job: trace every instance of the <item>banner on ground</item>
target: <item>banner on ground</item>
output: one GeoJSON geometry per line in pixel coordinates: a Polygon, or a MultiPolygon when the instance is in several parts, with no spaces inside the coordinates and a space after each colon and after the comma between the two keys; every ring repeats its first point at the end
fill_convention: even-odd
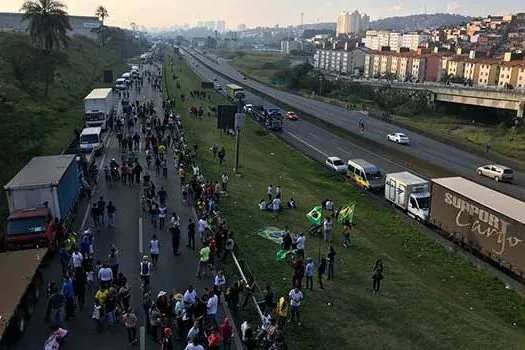
{"type": "Polygon", "coordinates": [[[284,235],[284,229],[282,229],[275,227],[265,227],[256,233],[260,236],[270,240],[278,244],[282,244],[282,239],[284,235]]]}
{"type": "Polygon", "coordinates": [[[322,207],[320,206],[316,206],[306,215],[311,224],[320,225],[323,219],[322,218],[322,207]]]}
{"type": "Polygon", "coordinates": [[[351,202],[351,203],[344,207],[340,210],[338,216],[337,221],[342,224],[350,223],[351,224],[353,223],[353,219],[355,208],[355,202],[351,202]]]}

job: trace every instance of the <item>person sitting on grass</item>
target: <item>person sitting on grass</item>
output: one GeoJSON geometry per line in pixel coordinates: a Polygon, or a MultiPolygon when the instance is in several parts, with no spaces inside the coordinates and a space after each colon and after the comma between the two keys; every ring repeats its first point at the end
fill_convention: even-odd
{"type": "Polygon", "coordinates": [[[260,210],[263,211],[267,210],[267,203],[263,200],[265,199],[261,199],[258,205],[260,210]]]}
{"type": "Polygon", "coordinates": [[[281,199],[279,197],[275,197],[272,202],[272,208],[274,213],[276,213],[280,212],[281,208],[281,199]]]}
{"type": "Polygon", "coordinates": [[[296,207],[296,203],[294,199],[292,198],[291,197],[287,204],[288,208],[291,209],[295,209],[296,207]]]}

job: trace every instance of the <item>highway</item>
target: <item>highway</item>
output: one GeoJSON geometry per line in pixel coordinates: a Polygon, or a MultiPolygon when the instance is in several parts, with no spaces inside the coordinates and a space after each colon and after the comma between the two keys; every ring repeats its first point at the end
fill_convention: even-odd
{"type": "MultiPolygon", "coordinates": [[[[217,63],[193,50],[191,53],[199,58],[200,63],[192,63],[191,67],[209,80],[217,78],[219,84],[236,83],[256,91],[286,105],[293,106],[298,114],[305,113],[354,134],[358,134],[358,120],[363,118],[365,126],[364,138],[374,142],[379,146],[365,148],[362,146],[334,135],[313,124],[303,120],[295,122],[288,121],[283,129],[283,138],[319,159],[328,156],[338,156],[343,160],[362,157],[389,172],[405,169],[427,177],[433,177],[429,170],[419,167],[414,171],[410,161],[390,160],[388,153],[394,150],[405,155],[407,159],[415,159],[441,169],[448,175],[464,177],[521,200],[525,200],[525,172],[514,171],[514,180],[511,184],[505,183],[498,183],[488,178],[481,177],[476,174],[476,168],[482,165],[495,163],[492,161],[450,146],[427,137],[419,135],[355,111],[350,111],[343,108],[272,88],[251,79],[242,79],[242,74],[230,66],[225,59],[217,58],[217,63]],[[398,145],[386,140],[386,135],[391,132],[402,132],[409,136],[411,141],[411,146],[398,145]],[[207,67],[203,63],[228,77],[228,81],[207,67]]],[[[259,97],[248,92],[246,103],[271,105],[259,97]]]]}
{"type": "MultiPolygon", "coordinates": [[[[94,260],[106,261],[111,244],[115,244],[119,251],[119,269],[130,281],[132,289],[132,305],[139,319],[138,328],[143,334],[145,322],[139,280],[139,260],[144,255],[149,255],[149,243],[153,234],[157,234],[160,244],[159,267],[151,273],[151,288],[154,300],[159,291],[184,293],[191,283],[201,296],[205,287],[210,288],[213,283],[211,278],[195,279],[200,242],[196,242],[196,252],[187,248],[187,226],[189,218],[195,219],[191,207],[182,202],[180,182],[173,164],[173,157],[170,150],[167,158],[169,166],[169,174],[167,178],[156,176],[154,169],[146,169],[158,189],[163,185],[168,192],[167,207],[168,214],[167,222],[174,211],[181,217],[181,229],[180,256],[176,256],[172,253],[171,238],[167,229],[161,230],[151,225],[148,213],[141,210],[140,200],[141,190],[139,185],[127,186],[122,183],[106,183],[103,173],[100,178],[93,197],[94,202],[102,195],[106,203],[112,200],[116,208],[116,226],[113,230],[106,225],[95,238],[94,246],[95,250],[94,260]]],[[[76,316],[65,323],[64,327],[70,331],[64,348],[80,350],[107,349],[159,349],[160,345],[155,344],[149,337],[142,337],[137,346],[128,346],[126,330],[121,323],[112,328],[106,327],[102,333],[98,334],[95,329],[95,323],[91,318],[93,307],[93,295],[97,291],[93,288],[86,293],[86,309],[77,312],[76,316]]],[[[41,349],[49,333],[49,323],[44,322],[46,303],[45,289],[41,293],[42,297],[36,306],[35,312],[21,341],[10,350],[30,350],[41,349]]],[[[162,95],[150,87],[145,79],[143,90],[137,95],[132,88],[129,100],[154,101],[158,116],[162,110],[162,95]]],[[[114,157],[120,164],[121,153],[115,135],[111,133],[105,142],[104,152],[98,163],[100,169],[114,157]]],[[[84,200],[72,228],[78,233],[82,228],[93,227],[88,201],[84,200]]],[[[44,280],[60,283],[61,268],[57,257],[44,271],[44,280]]],[[[186,341],[175,341],[175,349],[184,348],[186,341]]],[[[140,165],[147,168],[143,151],[139,157],[140,165]]],[[[144,149],[142,139],[140,149],[144,149]]]]}

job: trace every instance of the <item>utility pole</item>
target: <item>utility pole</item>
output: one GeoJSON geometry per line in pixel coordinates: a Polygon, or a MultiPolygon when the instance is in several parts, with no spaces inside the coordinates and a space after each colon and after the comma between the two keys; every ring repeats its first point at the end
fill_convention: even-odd
{"type": "Polygon", "coordinates": [[[319,96],[322,96],[322,87],[323,77],[320,73],[319,78],[319,96]]]}
{"type": "MultiPolygon", "coordinates": [[[[240,126],[236,121],[235,125],[236,133],[236,146],[235,159],[235,163],[234,172],[237,173],[239,172],[239,164],[240,144],[240,126]]],[[[238,114],[242,113],[242,98],[241,96],[237,96],[237,112],[238,114]]],[[[237,116],[235,118],[237,121],[237,116]]]]}

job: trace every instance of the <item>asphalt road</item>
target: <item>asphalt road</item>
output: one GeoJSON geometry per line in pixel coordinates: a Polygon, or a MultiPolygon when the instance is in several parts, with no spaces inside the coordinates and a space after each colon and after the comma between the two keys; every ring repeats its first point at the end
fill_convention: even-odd
{"type": "MultiPolygon", "coordinates": [[[[497,183],[490,179],[478,176],[475,171],[477,167],[486,164],[494,164],[489,160],[428,138],[370,117],[356,111],[351,111],[329,104],[275,89],[250,79],[242,80],[242,74],[230,66],[225,59],[217,58],[217,63],[197,52],[192,52],[213,69],[229,77],[228,81],[188,55],[192,68],[198,71],[209,80],[217,78],[220,85],[231,83],[239,83],[289,105],[296,106],[295,110],[299,114],[303,112],[355,134],[359,134],[358,123],[359,119],[364,119],[365,129],[364,138],[372,140],[382,146],[377,149],[365,149],[361,146],[338,137],[309,122],[303,121],[294,122],[286,121],[283,130],[283,137],[288,140],[291,138],[300,144],[300,149],[319,159],[327,156],[337,156],[344,160],[361,157],[389,172],[403,169],[418,173],[426,177],[431,177],[429,173],[423,169],[414,170],[411,166],[389,160],[385,153],[390,149],[394,149],[444,170],[448,173],[470,179],[498,191],[525,201],[525,173],[515,170],[513,183],[497,183]],[[411,141],[411,146],[398,145],[386,140],[386,135],[391,132],[402,132],[409,136],[411,141]]],[[[247,93],[246,103],[262,104],[268,106],[272,105],[253,94],[247,93]]]]}
{"type": "MultiPolygon", "coordinates": [[[[169,215],[174,211],[181,217],[181,256],[174,256],[171,247],[171,238],[167,229],[161,230],[153,228],[149,219],[149,215],[141,210],[140,201],[140,188],[136,183],[133,188],[120,183],[106,184],[102,174],[92,200],[103,196],[106,203],[111,200],[117,208],[115,229],[104,228],[99,236],[95,237],[95,259],[106,260],[109,253],[110,244],[115,244],[120,254],[120,270],[132,283],[132,304],[139,319],[139,327],[144,325],[139,279],[139,260],[142,255],[149,255],[149,242],[153,234],[157,234],[160,244],[160,256],[158,269],[152,272],[151,283],[152,292],[155,297],[161,289],[168,292],[175,291],[183,293],[191,283],[200,294],[205,287],[211,287],[212,282],[211,278],[199,280],[195,278],[198,253],[185,247],[187,241],[186,229],[189,218],[194,216],[191,208],[182,203],[180,196],[181,191],[180,182],[174,168],[171,150],[167,157],[169,164],[168,178],[156,177],[154,171],[149,171],[157,188],[164,186],[168,192],[167,208],[169,215]]],[[[128,346],[126,330],[121,323],[114,328],[105,329],[102,334],[96,334],[95,325],[92,319],[93,297],[95,290],[87,293],[86,309],[78,313],[75,318],[65,323],[65,327],[70,332],[65,348],[78,350],[139,348],[144,349],[158,349],[160,345],[154,344],[147,336],[142,346],[128,346]]],[[[48,325],[44,322],[46,303],[44,290],[43,296],[37,305],[34,315],[25,334],[19,343],[11,348],[17,350],[39,350],[49,334],[48,325]]],[[[114,135],[109,135],[103,155],[99,161],[101,167],[113,158],[120,162],[120,153],[117,141],[114,135]]],[[[161,94],[146,86],[146,81],[141,93],[137,97],[132,88],[131,100],[154,101],[158,112],[162,111],[162,99],[161,94]]],[[[74,230],[93,226],[87,207],[89,203],[85,200],[73,226],[74,230]]],[[[44,272],[44,281],[60,281],[61,271],[59,262],[56,258],[44,272]]],[[[146,169],[146,163],[142,151],[139,161],[146,169]]],[[[183,349],[185,342],[179,342],[175,349],[183,349]]],[[[199,241],[196,249],[200,248],[199,241]]]]}

